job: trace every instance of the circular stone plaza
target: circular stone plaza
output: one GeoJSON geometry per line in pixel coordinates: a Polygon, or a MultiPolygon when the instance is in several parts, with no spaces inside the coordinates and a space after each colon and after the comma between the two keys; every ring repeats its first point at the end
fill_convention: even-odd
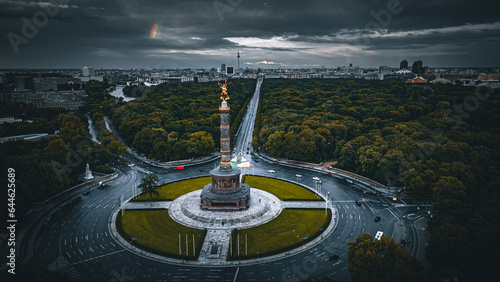
{"type": "Polygon", "coordinates": [[[152,259],[169,263],[206,266],[261,263],[294,255],[316,245],[333,232],[338,221],[338,214],[325,198],[311,188],[281,180],[263,177],[242,176],[240,170],[232,167],[230,158],[229,111],[226,80],[224,84],[218,83],[222,89],[222,102],[219,108],[221,116],[220,132],[221,152],[220,166],[212,170],[209,177],[201,177],[167,184],[159,188],[159,193],[151,202],[146,194],[123,202],[111,217],[109,223],[110,232],[118,243],[136,253],[152,259]]]}
{"type": "MultiPolygon", "coordinates": [[[[249,209],[238,211],[217,211],[203,210],[200,204],[202,189],[185,193],[172,201],[166,200],[157,200],[150,202],[148,195],[127,201],[114,212],[109,222],[110,232],[118,243],[131,251],[148,258],[174,264],[187,264],[203,266],[230,266],[236,263],[243,264],[261,263],[291,256],[315,246],[334,231],[338,218],[338,214],[326,199],[312,190],[287,181],[254,176],[244,176],[252,182],[264,187],[270,182],[274,193],[250,187],[249,209]],[[301,197],[306,194],[306,199],[282,198],[289,196],[290,188],[301,197]]],[[[203,177],[163,185],[164,191],[174,186],[194,186],[207,177],[203,177]]]]}

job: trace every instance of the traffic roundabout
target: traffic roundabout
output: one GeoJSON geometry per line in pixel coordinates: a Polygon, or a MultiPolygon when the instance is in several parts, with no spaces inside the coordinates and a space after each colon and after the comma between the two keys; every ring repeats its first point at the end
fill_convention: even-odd
{"type": "MultiPolygon", "coordinates": [[[[251,193],[249,209],[241,211],[203,211],[200,206],[201,189],[189,192],[170,201],[138,202],[129,200],[121,204],[112,214],[109,220],[108,227],[113,238],[122,246],[135,254],[160,262],[179,265],[214,266],[232,266],[236,264],[249,265],[277,260],[298,254],[319,244],[335,230],[339,215],[333,205],[323,196],[307,186],[265,177],[252,177],[249,182],[257,188],[251,188],[251,193]],[[296,193],[303,198],[290,198],[291,191],[296,193]],[[266,185],[273,193],[265,191],[266,185]]],[[[176,184],[189,186],[194,179],[176,180],[176,184]]]]}

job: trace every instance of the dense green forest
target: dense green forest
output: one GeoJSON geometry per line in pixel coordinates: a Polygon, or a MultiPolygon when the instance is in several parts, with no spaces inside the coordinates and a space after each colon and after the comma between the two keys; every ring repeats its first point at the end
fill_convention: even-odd
{"type": "MultiPolygon", "coordinates": [[[[32,105],[0,102],[0,115],[18,117],[34,121],[11,124],[7,123],[0,125],[0,136],[9,136],[34,133],[47,133],[56,135],[37,141],[11,141],[0,144],[0,169],[5,172],[9,168],[16,169],[16,192],[23,196],[16,199],[16,214],[21,217],[32,208],[33,202],[42,201],[79,183],[78,177],[85,171],[85,166],[88,162],[93,172],[111,173],[109,166],[117,163],[117,159],[128,154],[127,150],[105,126],[104,116],[112,117],[115,124],[126,141],[139,151],[155,159],[165,161],[190,157],[214,152],[218,143],[219,125],[220,121],[218,111],[220,89],[216,83],[199,84],[191,83],[169,83],[148,88],[142,97],[128,104],[107,94],[107,89],[111,86],[106,82],[90,81],[81,87],[88,93],[84,105],[74,112],[70,112],[62,108],[38,108],[32,105]],[[93,142],[88,131],[88,116],[92,119],[97,130],[99,143],[93,142]]],[[[242,80],[233,82],[229,87],[232,122],[231,130],[234,135],[246,108],[246,104],[255,86],[255,81],[242,80]]],[[[1,178],[1,183],[7,186],[6,178],[1,178]]],[[[4,199],[7,194],[2,194],[0,198],[4,199]]],[[[6,209],[0,215],[4,218],[6,209]]]]}
{"type": "Polygon", "coordinates": [[[433,232],[427,254],[433,268],[430,277],[438,281],[457,277],[461,280],[493,280],[496,267],[494,257],[500,250],[500,243],[496,239],[500,229],[499,164],[500,142],[500,102],[499,91],[450,85],[412,85],[399,82],[332,79],[299,80],[269,79],[263,83],[254,136],[254,146],[275,156],[298,160],[316,162],[328,160],[338,160],[337,167],[369,177],[389,186],[407,187],[407,192],[415,197],[431,198],[437,211],[430,223],[433,232]]]}
{"type": "MultiPolygon", "coordinates": [[[[144,91],[143,96],[135,100],[114,108],[109,114],[115,127],[126,142],[139,152],[152,159],[162,161],[167,161],[190,158],[215,152],[219,143],[219,134],[220,119],[219,110],[221,90],[216,82],[210,83],[200,83],[189,82],[185,83],[166,83],[151,87],[144,91]]],[[[255,87],[255,80],[232,80],[228,88],[231,123],[231,133],[233,137],[237,130],[246,107],[255,87]]]]}
{"type": "MultiPolygon", "coordinates": [[[[34,122],[28,123],[0,124],[0,136],[9,136],[36,133],[46,133],[54,135],[37,141],[11,141],[0,144],[0,170],[6,172],[8,168],[14,168],[16,176],[16,193],[23,196],[16,198],[16,215],[21,219],[31,208],[33,202],[42,201],[79,183],[78,177],[85,171],[86,163],[90,164],[92,171],[106,173],[113,171],[104,165],[115,162],[117,156],[126,154],[125,147],[117,142],[110,132],[105,129],[99,110],[103,105],[110,105],[113,98],[104,92],[109,85],[105,82],[92,81],[84,85],[87,94],[86,105],[81,107],[76,112],[70,112],[62,108],[38,108],[32,105],[0,102],[0,116],[21,117],[34,122]],[[92,142],[88,129],[88,123],[86,115],[90,110],[93,114],[102,140],[101,144],[92,142]]],[[[2,185],[7,186],[7,178],[0,178],[2,185]]],[[[6,209],[1,211],[2,219],[5,215],[6,209]]],[[[3,200],[7,193],[0,196],[3,200]]]]}

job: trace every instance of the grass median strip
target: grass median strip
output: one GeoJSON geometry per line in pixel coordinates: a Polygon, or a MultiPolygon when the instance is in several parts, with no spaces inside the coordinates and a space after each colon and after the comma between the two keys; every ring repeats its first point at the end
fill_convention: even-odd
{"type": "Polygon", "coordinates": [[[281,200],[317,200],[320,198],[316,194],[309,190],[296,184],[290,183],[280,180],[264,177],[253,176],[245,175],[245,182],[253,188],[263,190],[273,194],[281,200]]]}
{"type": "Polygon", "coordinates": [[[139,248],[159,254],[177,258],[183,258],[195,259],[193,251],[193,234],[196,250],[196,256],[198,255],[205,237],[205,231],[192,228],[179,224],[170,217],[167,210],[128,210],[117,217],[117,227],[121,235],[127,240],[139,248]],[[181,246],[182,254],[179,253],[179,233],[181,238],[181,246]]]}
{"type": "MultiPolygon", "coordinates": [[[[198,178],[190,179],[164,185],[158,188],[159,195],[153,195],[153,201],[167,201],[174,200],[179,197],[185,194],[196,190],[203,189],[203,187],[211,182],[211,177],[202,177],[198,178]]],[[[130,202],[139,201],[149,201],[149,194],[146,193],[141,195],[135,199],[130,202]]]]}
{"type": "MultiPolygon", "coordinates": [[[[306,243],[321,234],[328,225],[331,219],[331,212],[326,213],[323,209],[284,209],[277,218],[263,225],[252,228],[234,231],[232,233],[232,251],[231,260],[248,259],[275,254],[286,251],[291,248],[294,248],[306,243]],[[239,257],[238,254],[238,234],[239,236],[239,257]]],[[[231,247],[229,251],[231,254],[231,247]]]]}

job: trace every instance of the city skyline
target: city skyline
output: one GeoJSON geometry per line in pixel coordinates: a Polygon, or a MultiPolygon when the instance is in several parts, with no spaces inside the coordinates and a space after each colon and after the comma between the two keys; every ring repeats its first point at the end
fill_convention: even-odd
{"type": "Polygon", "coordinates": [[[500,56],[494,52],[486,52],[500,47],[500,17],[496,13],[499,4],[492,1],[402,1],[358,1],[354,3],[339,1],[246,1],[242,0],[188,1],[148,1],[124,0],[110,1],[52,0],[44,2],[1,1],[0,5],[3,35],[0,43],[2,68],[78,68],[87,64],[95,68],[134,68],[157,69],[218,67],[223,63],[229,66],[238,66],[237,52],[241,55],[241,68],[329,68],[351,64],[363,67],[377,67],[383,65],[397,67],[404,58],[410,63],[421,59],[428,67],[495,67],[500,61],[500,56]]]}

